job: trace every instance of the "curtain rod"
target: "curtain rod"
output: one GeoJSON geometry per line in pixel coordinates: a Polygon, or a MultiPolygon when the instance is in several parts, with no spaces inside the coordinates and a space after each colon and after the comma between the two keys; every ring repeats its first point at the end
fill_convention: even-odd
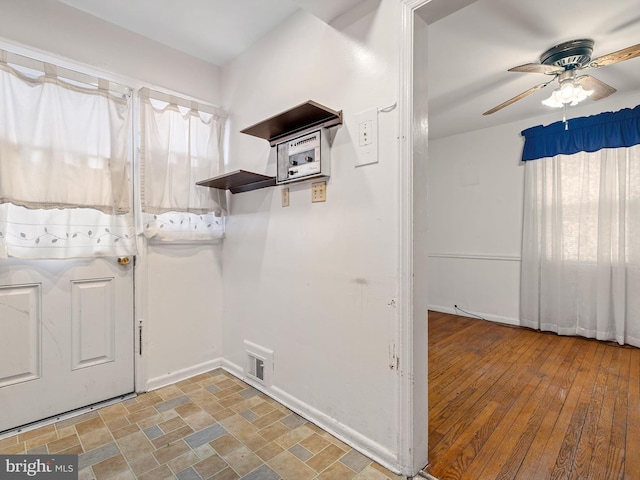
{"type": "Polygon", "coordinates": [[[125,95],[130,95],[133,90],[131,87],[115,82],[91,75],[86,74],[60,66],[50,62],[46,62],[0,49],[0,61],[11,65],[15,65],[30,69],[46,74],[52,69],[48,66],[54,65],[57,77],[82,83],[96,87],[108,82],[109,90],[125,95]]]}
{"type": "Polygon", "coordinates": [[[154,90],[147,87],[144,87],[139,90],[140,95],[148,98],[163,101],[175,105],[210,114],[226,119],[228,116],[227,112],[222,108],[212,105],[189,99],[179,96],[165,93],[154,90]]]}

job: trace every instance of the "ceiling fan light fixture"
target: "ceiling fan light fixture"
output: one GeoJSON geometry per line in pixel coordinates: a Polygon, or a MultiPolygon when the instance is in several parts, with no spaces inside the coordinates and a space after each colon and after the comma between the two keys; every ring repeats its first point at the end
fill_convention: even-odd
{"type": "Polygon", "coordinates": [[[584,75],[576,76],[576,72],[588,68],[599,68],[629,60],[640,56],[640,43],[593,59],[591,55],[593,51],[594,41],[590,39],[579,39],[558,44],[544,52],[540,58],[540,63],[528,63],[510,68],[508,72],[535,73],[539,74],[554,75],[553,79],[534,86],[483,113],[483,115],[490,115],[520,100],[545,87],[557,79],[560,85],[549,98],[542,101],[544,105],[554,108],[561,108],[569,105],[574,106],[590,96],[594,100],[600,100],[609,96],[616,92],[615,88],[590,75],[584,75]],[[592,89],[587,91],[584,87],[592,89]]]}
{"type": "Polygon", "coordinates": [[[550,97],[542,101],[543,104],[549,107],[556,108],[560,108],[566,105],[574,106],[587,98],[593,94],[593,90],[586,90],[572,79],[570,80],[561,82],[560,86],[553,91],[550,97]]]}

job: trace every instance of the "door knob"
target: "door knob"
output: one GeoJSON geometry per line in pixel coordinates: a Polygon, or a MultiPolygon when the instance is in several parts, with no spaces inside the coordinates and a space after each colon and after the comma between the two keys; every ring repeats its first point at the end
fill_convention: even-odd
{"type": "Polygon", "coordinates": [[[130,264],[131,260],[130,257],[126,256],[128,257],[119,257],[117,260],[119,265],[123,266],[126,265],[130,264]]]}

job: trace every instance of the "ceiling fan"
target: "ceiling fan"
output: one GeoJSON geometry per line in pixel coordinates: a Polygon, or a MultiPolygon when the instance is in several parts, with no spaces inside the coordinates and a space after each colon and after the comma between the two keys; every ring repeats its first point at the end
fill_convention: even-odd
{"type": "Polygon", "coordinates": [[[534,73],[543,73],[554,77],[549,80],[535,86],[483,113],[483,115],[490,115],[512,104],[545,87],[557,79],[559,85],[550,98],[542,102],[550,106],[559,107],[569,104],[574,105],[588,96],[593,100],[599,100],[615,93],[616,89],[590,75],[576,75],[578,70],[590,68],[598,68],[628,60],[640,56],[640,44],[616,51],[592,60],[591,56],[595,42],[590,39],[579,39],[562,43],[547,50],[540,57],[540,63],[530,63],[514,67],[507,71],[513,72],[534,73]]]}

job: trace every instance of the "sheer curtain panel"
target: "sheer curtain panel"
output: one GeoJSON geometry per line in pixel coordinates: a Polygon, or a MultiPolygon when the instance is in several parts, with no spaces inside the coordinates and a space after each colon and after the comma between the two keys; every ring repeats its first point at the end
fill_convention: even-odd
{"type": "Polygon", "coordinates": [[[62,258],[129,255],[136,253],[135,232],[131,204],[130,162],[131,112],[130,95],[111,91],[109,81],[95,79],[95,86],[58,78],[55,65],[43,64],[40,72],[7,62],[7,52],[0,52],[0,210],[0,255],[24,258],[62,258]]]}
{"type": "Polygon", "coordinates": [[[525,197],[521,290],[521,323],[525,326],[570,335],[578,335],[640,346],[640,107],[571,120],[566,131],[563,122],[524,131],[525,197]]]}
{"type": "Polygon", "coordinates": [[[222,110],[142,88],[140,92],[141,126],[141,200],[143,215],[143,232],[146,237],[155,242],[209,242],[219,240],[224,234],[224,216],[226,212],[225,193],[218,190],[199,186],[195,182],[215,176],[221,172],[223,163],[222,144],[226,119],[226,115],[222,110]]]}

